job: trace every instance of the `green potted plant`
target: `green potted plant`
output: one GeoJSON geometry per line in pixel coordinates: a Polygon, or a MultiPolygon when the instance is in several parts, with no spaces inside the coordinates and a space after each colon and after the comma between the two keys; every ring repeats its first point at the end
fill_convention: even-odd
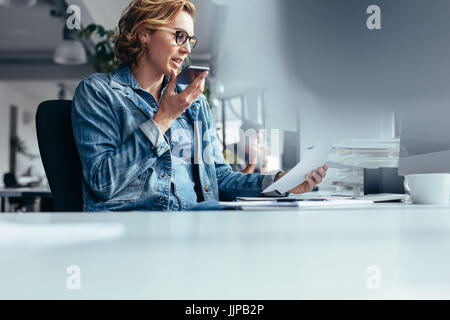
{"type": "Polygon", "coordinates": [[[91,57],[92,59],[93,66],[96,72],[104,73],[113,71],[118,66],[118,62],[115,58],[113,40],[116,30],[106,30],[103,26],[96,24],[90,24],[79,32],[78,36],[89,40],[93,43],[93,36],[96,35],[99,40],[95,45],[95,54],[91,57]]]}

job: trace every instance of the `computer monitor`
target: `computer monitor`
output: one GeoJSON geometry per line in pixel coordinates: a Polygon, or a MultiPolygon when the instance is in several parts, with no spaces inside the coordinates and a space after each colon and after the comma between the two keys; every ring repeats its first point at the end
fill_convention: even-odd
{"type": "Polygon", "coordinates": [[[419,110],[407,110],[402,112],[400,116],[400,148],[399,175],[438,173],[450,173],[450,108],[440,107],[434,107],[429,105],[419,110]]]}

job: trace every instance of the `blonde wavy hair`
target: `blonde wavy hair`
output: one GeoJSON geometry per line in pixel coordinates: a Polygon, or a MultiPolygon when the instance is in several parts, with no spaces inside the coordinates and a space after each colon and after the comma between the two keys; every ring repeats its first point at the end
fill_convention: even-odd
{"type": "MultiPolygon", "coordinates": [[[[143,55],[145,51],[138,37],[138,31],[142,28],[149,28],[147,29],[157,28],[169,24],[181,11],[185,11],[194,18],[196,9],[193,3],[188,0],[133,0],[125,9],[122,14],[118,24],[119,30],[119,34],[114,38],[115,48],[115,56],[120,62],[125,63],[136,64],[138,59],[143,55]]],[[[151,33],[155,32],[152,29],[151,33]]]]}

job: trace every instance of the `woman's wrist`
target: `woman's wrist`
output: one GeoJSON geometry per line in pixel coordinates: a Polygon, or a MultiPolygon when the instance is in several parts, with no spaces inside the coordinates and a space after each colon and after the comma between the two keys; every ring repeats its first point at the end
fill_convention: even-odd
{"type": "Polygon", "coordinates": [[[254,173],[256,168],[256,165],[254,164],[248,164],[245,169],[244,169],[240,172],[245,173],[254,173]]]}
{"type": "Polygon", "coordinates": [[[156,122],[160,129],[162,133],[165,133],[171,126],[173,122],[174,121],[165,117],[161,116],[160,112],[157,112],[154,117],[153,120],[156,122]]]}

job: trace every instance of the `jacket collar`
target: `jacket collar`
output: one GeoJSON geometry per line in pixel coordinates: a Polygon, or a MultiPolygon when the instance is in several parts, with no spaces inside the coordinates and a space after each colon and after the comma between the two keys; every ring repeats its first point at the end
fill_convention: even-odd
{"type": "MultiPolygon", "coordinates": [[[[110,85],[114,88],[120,89],[123,87],[129,87],[135,90],[143,90],[132,73],[128,63],[123,63],[114,71],[109,73],[110,85]]],[[[163,83],[163,92],[164,92],[170,79],[170,76],[164,76],[163,83]]],[[[178,84],[176,87],[176,91],[180,93],[178,84]]]]}

